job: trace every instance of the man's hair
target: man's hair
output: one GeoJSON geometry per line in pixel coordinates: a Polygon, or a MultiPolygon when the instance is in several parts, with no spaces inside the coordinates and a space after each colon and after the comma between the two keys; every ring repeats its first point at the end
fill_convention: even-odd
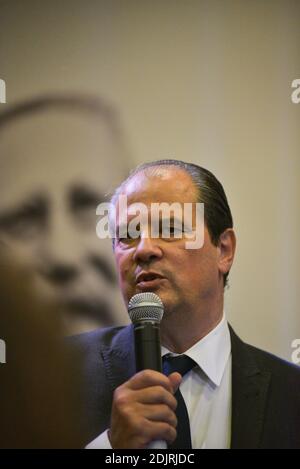
{"type": "Polygon", "coordinates": [[[127,145],[127,141],[117,108],[105,99],[99,96],[90,94],[72,92],[70,93],[51,93],[38,95],[25,100],[20,101],[12,105],[0,113],[0,132],[10,126],[21,120],[29,117],[38,116],[51,112],[60,113],[66,112],[72,115],[80,115],[89,118],[93,118],[104,124],[107,130],[122,153],[118,157],[121,165],[125,166],[124,173],[126,174],[131,166],[130,164],[131,158],[131,152],[127,145]]]}
{"type": "MultiPolygon", "coordinates": [[[[212,243],[217,247],[220,236],[227,228],[233,228],[233,220],[231,212],[223,186],[213,174],[208,170],[195,164],[189,163],[180,160],[166,159],[150,162],[144,163],[138,166],[130,173],[128,177],[116,190],[111,200],[115,205],[116,199],[130,180],[137,174],[141,172],[149,173],[149,169],[155,176],[155,168],[163,166],[175,167],[184,171],[189,174],[197,190],[197,202],[204,203],[204,218],[212,243]]],[[[224,287],[228,285],[228,276],[229,272],[223,275],[224,287]]]]}
{"type": "Polygon", "coordinates": [[[119,136],[120,132],[120,128],[118,120],[118,114],[113,106],[100,97],[87,94],[77,93],[50,93],[48,94],[40,95],[17,103],[11,106],[0,113],[0,131],[20,119],[50,111],[65,111],[84,114],[103,120],[114,136],[119,136]]]}

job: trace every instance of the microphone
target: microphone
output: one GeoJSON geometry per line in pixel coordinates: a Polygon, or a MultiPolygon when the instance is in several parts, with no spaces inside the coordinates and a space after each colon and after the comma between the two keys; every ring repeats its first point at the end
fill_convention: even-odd
{"type": "MultiPolygon", "coordinates": [[[[129,302],[128,307],[128,313],[134,327],[135,354],[136,366],[136,372],[146,369],[151,369],[157,371],[162,372],[161,348],[160,339],[160,322],[163,316],[164,312],[163,304],[158,295],[151,292],[145,292],[134,295],[129,302]]],[[[148,447],[148,449],[166,449],[167,445],[165,441],[153,441],[148,447]]]]}
{"type": "Polygon", "coordinates": [[[135,354],[136,362],[136,372],[146,369],[150,369],[161,372],[162,369],[160,338],[160,322],[163,316],[164,311],[163,304],[158,296],[151,292],[146,292],[144,293],[136,294],[131,299],[128,306],[128,314],[134,326],[135,354]]]}

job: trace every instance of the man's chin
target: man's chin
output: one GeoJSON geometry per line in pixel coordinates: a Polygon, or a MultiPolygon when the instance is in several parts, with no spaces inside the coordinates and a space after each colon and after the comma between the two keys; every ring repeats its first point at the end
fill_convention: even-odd
{"type": "Polygon", "coordinates": [[[71,297],[73,298],[68,298],[63,301],[58,302],[57,306],[62,318],[63,318],[67,328],[71,330],[76,329],[75,333],[85,332],[100,327],[106,327],[115,325],[115,319],[113,315],[113,312],[109,303],[102,299],[89,299],[80,297],[71,297]],[[73,328],[72,324],[76,325],[73,328]]]}
{"type": "Polygon", "coordinates": [[[153,293],[157,294],[162,302],[164,307],[164,315],[165,317],[170,315],[174,310],[176,306],[176,302],[174,297],[174,293],[171,292],[164,289],[160,289],[159,291],[154,291],[153,293]]]}
{"type": "Polygon", "coordinates": [[[62,320],[63,334],[66,336],[70,336],[79,334],[92,331],[102,326],[102,324],[98,321],[92,318],[87,317],[83,315],[75,314],[69,311],[64,311],[62,315],[62,320]]]}
{"type": "Polygon", "coordinates": [[[152,288],[148,288],[142,289],[137,286],[126,295],[124,301],[128,304],[130,300],[134,295],[144,293],[150,292],[155,294],[159,297],[162,302],[164,306],[164,314],[168,314],[175,308],[176,304],[176,302],[174,296],[174,292],[172,292],[169,288],[168,290],[165,286],[159,285],[161,286],[156,286],[152,288]]]}

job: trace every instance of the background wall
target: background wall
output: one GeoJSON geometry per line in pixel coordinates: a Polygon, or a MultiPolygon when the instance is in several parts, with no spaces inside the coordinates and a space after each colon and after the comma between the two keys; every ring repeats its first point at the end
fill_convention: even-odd
{"type": "Polygon", "coordinates": [[[212,170],[223,183],[232,208],[238,240],[236,261],[230,276],[230,288],[226,294],[226,306],[228,317],[237,331],[245,340],[287,358],[291,358],[291,341],[300,336],[299,291],[300,175],[299,140],[300,106],[291,102],[291,82],[300,76],[299,50],[300,46],[300,2],[287,0],[219,1],[177,0],[87,0],[34,1],[0,0],[0,77],[7,82],[7,105],[37,93],[61,90],[89,91],[107,97],[120,108],[135,163],[163,157],[172,157],[198,163],[212,170]]]}

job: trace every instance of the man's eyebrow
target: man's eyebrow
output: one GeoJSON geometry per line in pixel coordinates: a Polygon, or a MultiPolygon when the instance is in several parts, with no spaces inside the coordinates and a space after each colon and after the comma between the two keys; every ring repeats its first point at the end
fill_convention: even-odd
{"type": "Polygon", "coordinates": [[[165,220],[170,220],[172,222],[181,222],[183,221],[183,217],[181,217],[173,216],[175,215],[171,213],[170,217],[163,217],[160,219],[165,220]]]}
{"type": "Polygon", "coordinates": [[[12,207],[3,210],[2,213],[0,210],[0,226],[2,227],[22,217],[37,217],[46,215],[49,207],[49,203],[46,196],[41,193],[36,193],[17,204],[12,207]]]}
{"type": "Polygon", "coordinates": [[[156,224],[159,220],[160,223],[164,223],[168,222],[174,224],[179,225],[183,224],[184,220],[183,216],[182,218],[176,216],[175,218],[173,214],[171,214],[170,217],[159,217],[159,219],[155,218],[156,224]]]}
{"type": "Polygon", "coordinates": [[[120,231],[127,230],[129,225],[129,223],[119,223],[121,224],[116,224],[116,230],[119,235],[120,231]]]}
{"type": "Polygon", "coordinates": [[[72,209],[83,208],[87,206],[95,205],[95,208],[100,203],[107,201],[107,199],[104,194],[100,191],[96,191],[89,186],[85,184],[78,184],[70,187],[69,194],[69,202],[72,209]]]}

